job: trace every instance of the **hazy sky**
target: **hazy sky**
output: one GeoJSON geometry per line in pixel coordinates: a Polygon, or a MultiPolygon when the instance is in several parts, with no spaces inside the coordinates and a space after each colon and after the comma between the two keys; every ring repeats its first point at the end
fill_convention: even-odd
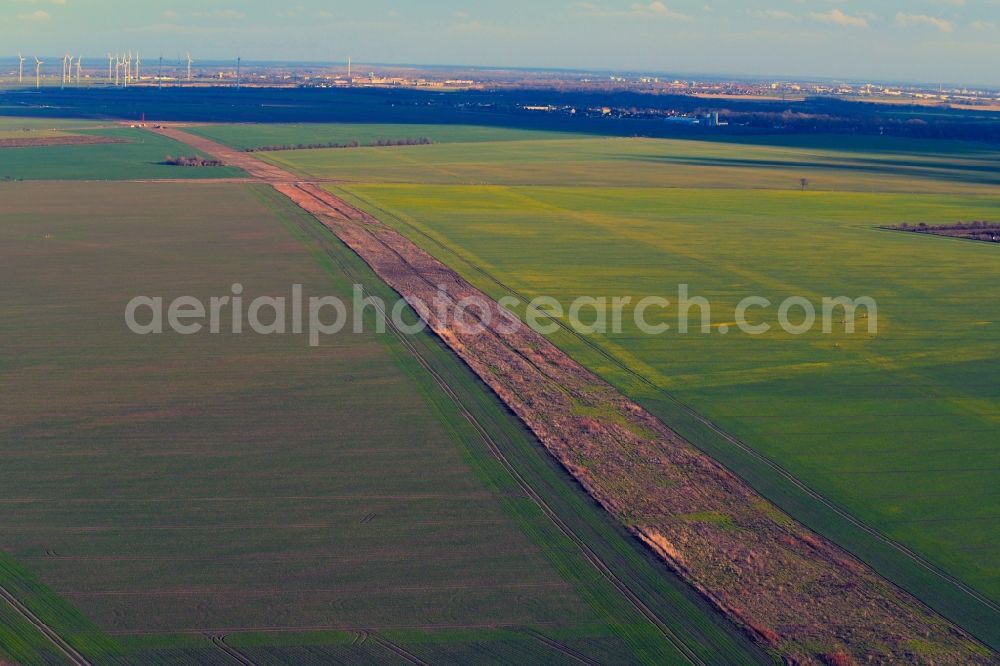
{"type": "Polygon", "coordinates": [[[681,73],[760,74],[912,80],[1000,85],[1000,0],[627,0],[494,0],[474,3],[455,0],[158,0],[0,0],[0,43],[4,51],[49,55],[66,52],[102,55],[110,50],[139,49],[149,61],[160,55],[171,58],[190,50],[196,59],[230,58],[341,61],[350,55],[357,61],[405,63],[559,67],[613,70],[644,70],[681,73]]]}

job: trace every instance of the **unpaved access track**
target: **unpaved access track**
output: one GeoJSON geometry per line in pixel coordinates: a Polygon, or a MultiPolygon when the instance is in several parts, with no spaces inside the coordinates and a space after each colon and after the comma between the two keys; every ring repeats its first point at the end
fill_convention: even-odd
{"type": "Polygon", "coordinates": [[[990,664],[996,657],[966,634],[887,581],[850,554],[790,519],[730,472],[691,445],[671,429],[525,325],[511,331],[509,312],[399,233],[320,187],[253,156],[167,126],[155,131],[185,143],[272,186],[319,220],[416,309],[435,333],[521,418],[555,457],[596,500],[720,610],[788,663],[887,663],[990,664]],[[454,324],[459,307],[458,302],[471,297],[489,305],[491,316],[483,331],[472,331],[454,324]],[[441,297],[442,288],[447,307],[440,309],[423,306],[441,297]]]}

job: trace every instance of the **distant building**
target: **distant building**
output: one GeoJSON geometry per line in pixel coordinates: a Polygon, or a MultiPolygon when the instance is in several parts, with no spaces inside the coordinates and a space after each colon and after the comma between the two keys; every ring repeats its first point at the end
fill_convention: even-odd
{"type": "Polygon", "coordinates": [[[703,120],[704,125],[708,127],[717,127],[719,124],[719,116],[718,112],[714,112],[706,115],[703,120]]]}
{"type": "Polygon", "coordinates": [[[663,120],[668,123],[676,124],[695,125],[700,124],[700,119],[692,116],[668,116],[663,120]]]}

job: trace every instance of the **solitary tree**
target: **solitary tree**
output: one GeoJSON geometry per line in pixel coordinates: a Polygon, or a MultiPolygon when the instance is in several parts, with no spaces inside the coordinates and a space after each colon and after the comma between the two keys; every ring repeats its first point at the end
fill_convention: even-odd
{"type": "Polygon", "coordinates": [[[809,179],[807,178],[801,178],[800,181],[801,190],[804,191],[808,188],[809,184],[809,179]]]}

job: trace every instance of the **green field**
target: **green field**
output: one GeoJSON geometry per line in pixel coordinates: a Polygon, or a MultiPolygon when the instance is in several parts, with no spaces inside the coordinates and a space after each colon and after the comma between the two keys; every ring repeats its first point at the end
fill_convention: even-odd
{"type": "Polygon", "coordinates": [[[301,144],[345,143],[355,140],[364,145],[380,139],[404,139],[426,137],[440,144],[563,139],[572,135],[563,133],[490,127],[455,125],[396,125],[374,124],[279,124],[210,125],[185,128],[192,133],[201,135],[240,149],[257,148],[264,146],[284,146],[301,144]]]}
{"type": "MultiPolygon", "coordinates": [[[[477,380],[429,334],[403,339],[388,335],[339,335],[312,349],[304,337],[219,334],[136,336],[124,327],[123,308],[134,295],[225,296],[235,281],[245,285],[244,297],[287,295],[295,282],[309,295],[349,295],[356,280],[377,296],[392,296],[364,265],[310,217],[266,187],[228,184],[122,183],[0,183],[0,300],[7,316],[0,320],[0,374],[5,391],[0,407],[0,456],[5,464],[0,514],[0,585],[94,663],[207,663],[234,649],[258,663],[400,660],[399,649],[435,663],[458,661],[570,663],[575,652],[603,662],[747,664],[764,658],[568,481],[548,454],[477,380]]],[[[0,657],[27,664],[62,661],[51,643],[0,599],[0,657]]]]}
{"type": "MultiPolygon", "coordinates": [[[[27,125],[41,129],[56,128],[74,133],[107,136],[125,140],[125,143],[86,145],[66,145],[0,148],[0,179],[29,180],[109,180],[230,178],[244,176],[241,170],[230,167],[179,167],[161,164],[167,155],[195,155],[198,151],[166,137],[138,128],[116,127],[94,128],[95,123],[45,120],[37,120],[27,125]]],[[[0,130],[17,130],[27,119],[0,118],[0,130]]],[[[25,137],[37,137],[37,132],[22,132],[25,137]]],[[[4,133],[5,138],[18,138],[4,133]]]]}
{"type": "Polygon", "coordinates": [[[711,332],[646,336],[636,331],[627,310],[622,333],[579,337],[560,332],[554,339],[581,361],[633,396],[799,518],[848,547],[879,570],[996,646],[998,639],[1000,519],[993,510],[1000,486],[1000,336],[1000,268],[996,247],[882,231],[876,226],[909,221],[999,220],[1000,151],[973,144],[805,137],[739,143],[604,139],[327,151],[293,151],[270,154],[266,158],[309,175],[344,181],[333,187],[400,229],[491,294],[552,295],[565,304],[578,296],[664,296],[676,301],[678,283],[713,302],[711,332]],[[763,319],[775,325],[776,305],[789,296],[802,296],[819,305],[822,296],[872,296],[879,304],[879,333],[840,333],[720,335],[718,325],[734,323],[734,304],[751,294],[767,297],[775,304],[763,319]],[[902,554],[879,533],[914,551],[919,561],[902,554]],[[807,484],[808,493],[790,483],[783,470],[807,484]],[[861,520],[869,532],[837,513],[841,509],[861,520]],[[739,439],[737,443],[720,436],[713,424],[739,439]]]}

